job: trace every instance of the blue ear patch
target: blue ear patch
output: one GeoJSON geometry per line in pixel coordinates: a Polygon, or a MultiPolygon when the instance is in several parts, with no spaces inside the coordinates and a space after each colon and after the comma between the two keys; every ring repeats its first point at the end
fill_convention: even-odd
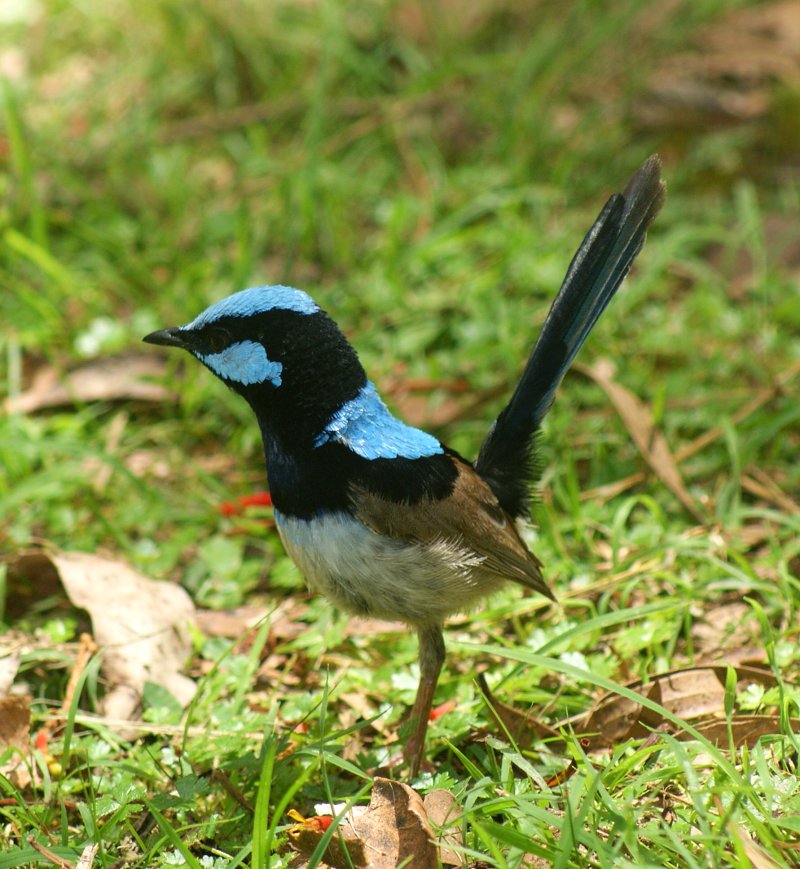
{"type": "Polygon", "coordinates": [[[281,385],[281,374],[284,366],[279,362],[269,360],[262,344],[246,340],[232,344],[219,353],[209,354],[196,354],[197,358],[223,379],[245,385],[269,382],[276,387],[281,385]]]}
{"type": "Polygon", "coordinates": [[[233,294],[206,309],[191,322],[180,328],[187,330],[192,329],[200,329],[213,323],[223,317],[247,317],[274,310],[285,310],[308,315],[316,312],[320,309],[310,296],[304,292],[287,286],[276,285],[253,287],[233,294]]]}
{"type": "Polygon", "coordinates": [[[339,442],[366,459],[393,458],[399,457],[412,459],[443,453],[442,445],[435,437],[404,423],[392,415],[380,397],[374,385],[369,381],[354,399],[346,403],[334,414],[315,440],[316,448],[330,441],[339,442]]]}

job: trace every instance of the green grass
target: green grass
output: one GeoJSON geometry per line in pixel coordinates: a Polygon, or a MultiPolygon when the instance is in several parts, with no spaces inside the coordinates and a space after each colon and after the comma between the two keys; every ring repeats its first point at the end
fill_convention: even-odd
{"type": "MultiPolygon", "coordinates": [[[[436,697],[457,707],[431,725],[428,749],[434,767],[415,786],[449,789],[462,809],[463,849],[472,866],[518,867],[528,853],[555,867],[749,867],[754,846],[780,866],[794,865],[800,840],[796,736],[800,518],[778,495],[799,501],[800,414],[796,377],[744,416],[738,412],[797,365],[800,292],[788,250],[797,218],[796,152],[763,121],[683,130],[639,126],[636,108],[661,61],[689,45],[699,27],[742,2],[681,2],[657,20],[658,3],[479,4],[466,19],[457,4],[321,2],[111,4],[54,0],[32,19],[0,24],[0,305],[0,394],[14,396],[46,365],[60,373],[114,354],[155,352],[138,344],[146,331],[190,319],[211,301],[252,283],[289,283],[309,290],[352,337],[372,378],[385,386],[422,379],[423,418],[452,398],[445,384],[462,379],[481,400],[435,433],[471,457],[512,384],[575,248],[603,201],[653,151],[663,154],[669,195],[631,279],[597,327],[579,361],[614,360],[617,380],[647,404],[675,453],[718,426],[720,436],[680,462],[684,480],[709,520],[700,527],[654,474],[612,498],[593,491],[648,468],[601,389],[578,372],[567,376],[542,439],[543,483],[534,541],[562,610],[510,589],[449,627],[447,665],[436,697]],[[484,671],[497,698],[552,724],[590,709],[605,690],[699,661],[695,628],[714,607],[746,600],[745,640],[776,676],[762,693],[729,684],[727,710],[779,714],[782,724],[753,744],[709,745],[683,724],[656,740],[626,739],[597,754],[568,732],[562,745],[518,747],[492,722],[473,677],[484,671]],[[560,783],[550,777],[570,764],[571,775],[560,783]]],[[[347,617],[313,597],[296,616],[307,629],[269,644],[264,630],[239,643],[198,634],[189,668],[200,689],[188,713],[154,690],[144,698],[148,733],[129,742],[94,714],[105,689],[96,660],[47,753],[33,750],[29,785],[0,774],[0,869],[34,863],[29,837],[75,863],[85,843],[100,844],[95,866],[288,866],[289,809],[310,816],[316,803],[363,801],[415,686],[415,641],[403,632],[353,633],[347,617]]],[[[174,403],[83,402],[27,415],[0,414],[0,549],[8,559],[37,544],[112,554],[152,576],[181,581],[203,608],[303,601],[304,582],[260,517],[223,518],[217,505],[263,487],[262,448],[247,408],[203,370],[170,358],[166,385],[180,392],[174,403]]],[[[56,592],[27,603],[4,585],[5,639],[25,639],[18,686],[33,695],[34,731],[62,704],[83,618],[56,592]]]]}

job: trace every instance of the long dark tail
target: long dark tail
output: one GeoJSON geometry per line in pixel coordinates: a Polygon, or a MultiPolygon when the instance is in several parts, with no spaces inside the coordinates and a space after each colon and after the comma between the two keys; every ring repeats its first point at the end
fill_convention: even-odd
{"type": "Polygon", "coordinates": [[[657,156],[651,156],[631,178],[623,193],[611,196],[581,244],[573,259],[536,342],[521,378],[509,402],[493,424],[475,462],[475,469],[489,484],[503,507],[513,516],[521,516],[529,510],[531,484],[534,470],[534,440],[562,378],[596,322],[619,287],[644,243],[647,230],[665,201],[665,187],[660,178],[661,163],[657,156]]]}

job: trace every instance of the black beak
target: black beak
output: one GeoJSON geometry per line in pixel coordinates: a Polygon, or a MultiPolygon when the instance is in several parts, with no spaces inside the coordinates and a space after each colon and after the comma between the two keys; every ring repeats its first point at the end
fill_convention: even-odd
{"type": "Polygon", "coordinates": [[[188,344],[182,331],[179,327],[173,327],[154,332],[149,334],[142,339],[145,342],[157,345],[176,347],[188,349],[188,344]]]}

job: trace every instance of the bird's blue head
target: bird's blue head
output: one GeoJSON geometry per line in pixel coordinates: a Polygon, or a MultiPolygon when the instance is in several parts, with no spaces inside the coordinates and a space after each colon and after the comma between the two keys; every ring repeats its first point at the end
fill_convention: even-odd
{"type": "Polygon", "coordinates": [[[332,506],[346,497],[347,489],[342,481],[354,461],[421,458],[442,454],[444,449],[435,437],[405,424],[392,415],[365,374],[356,353],[334,322],[305,292],[283,286],[262,286],[238,292],[208,308],[187,324],[154,332],[143,339],[150,343],[186,349],[252,406],[261,427],[274,503],[290,504],[294,513],[311,513],[322,505],[332,506]],[[316,468],[320,473],[311,473],[312,485],[305,478],[316,468]]]}
{"type": "Polygon", "coordinates": [[[221,379],[234,389],[257,386],[280,388],[283,381],[284,362],[275,356],[270,358],[283,342],[275,327],[283,325],[278,331],[286,334],[294,322],[295,328],[303,328],[308,317],[321,311],[315,302],[305,292],[284,286],[260,286],[238,292],[209,307],[188,324],[155,332],[143,338],[147,342],[186,349],[221,379]]]}
{"type": "Polygon", "coordinates": [[[284,422],[296,429],[306,428],[310,436],[318,432],[336,409],[356,395],[366,383],[366,376],[355,352],[336,325],[305,292],[284,285],[254,287],[235,293],[208,308],[187,324],[158,331],[146,336],[145,342],[186,349],[231,388],[247,399],[263,423],[268,419],[271,426],[284,422]]]}

